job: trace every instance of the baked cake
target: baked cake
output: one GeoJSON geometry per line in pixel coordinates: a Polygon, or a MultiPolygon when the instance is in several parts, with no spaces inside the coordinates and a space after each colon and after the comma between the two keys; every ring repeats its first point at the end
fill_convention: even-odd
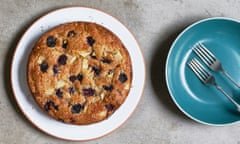
{"type": "Polygon", "coordinates": [[[81,125],[94,123],[106,119],[118,109],[127,97],[130,89],[131,89],[132,73],[131,59],[127,50],[118,37],[105,28],[95,23],[79,22],[73,22],[60,25],[43,34],[33,48],[29,56],[27,72],[28,82],[32,95],[40,107],[48,114],[52,117],[63,122],[68,123],[81,125]]]}

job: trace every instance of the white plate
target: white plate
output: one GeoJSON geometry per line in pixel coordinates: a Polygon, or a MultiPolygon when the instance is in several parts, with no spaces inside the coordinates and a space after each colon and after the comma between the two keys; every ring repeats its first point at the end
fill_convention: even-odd
{"type": "Polygon", "coordinates": [[[105,135],[113,131],[125,122],[133,112],[139,102],[144,88],[145,80],[145,62],[140,48],[135,38],[134,37],[123,24],[113,17],[101,11],[95,9],[83,7],[67,7],[69,8],[64,8],[53,11],[42,17],[32,24],[23,35],[17,46],[12,60],[11,77],[12,88],[17,102],[23,113],[31,123],[44,132],[52,136],[62,139],[76,141],[91,140],[105,135]],[[81,126],[66,124],[57,121],[51,118],[44,113],[42,111],[35,102],[28,88],[26,72],[27,68],[27,60],[33,46],[41,35],[48,30],[60,24],[77,21],[93,22],[102,25],[117,35],[121,40],[128,50],[132,61],[133,74],[132,87],[127,98],[120,108],[110,117],[106,120],[90,125],[81,126]]]}

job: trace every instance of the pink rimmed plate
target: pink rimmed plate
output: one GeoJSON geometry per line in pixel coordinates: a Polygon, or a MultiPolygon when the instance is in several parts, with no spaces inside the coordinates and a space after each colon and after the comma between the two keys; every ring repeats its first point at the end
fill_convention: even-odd
{"type": "Polygon", "coordinates": [[[68,7],[53,11],[43,16],[33,23],[26,31],[20,40],[17,46],[12,60],[11,73],[11,82],[14,95],[19,107],[23,113],[31,123],[42,131],[52,136],[62,139],[74,141],[82,141],[89,140],[101,137],[111,132],[122,125],[129,117],[133,113],[139,102],[144,89],[145,79],[145,62],[140,48],[136,40],[129,30],[120,22],[118,20],[106,13],[95,9],[84,7],[68,7]],[[35,43],[42,34],[57,25],[75,21],[80,21],[96,23],[108,29],[118,36],[128,50],[131,58],[133,71],[133,76],[131,89],[126,100],[116,112],[106,120],[94,124],[86,125],[72,125],[59,122],[51,118],[44,113],[42,111],[35,102],[28,88],[26,72],[27,68],[27,60],[30,52],[35,43]]]}

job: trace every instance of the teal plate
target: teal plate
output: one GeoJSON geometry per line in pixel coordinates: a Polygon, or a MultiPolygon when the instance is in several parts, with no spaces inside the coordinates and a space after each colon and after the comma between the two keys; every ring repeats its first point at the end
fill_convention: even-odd
{"type": "MultiPolygon", "coordinates": [[[[222,18],[211,18],[202,20],[191,25],[182,32],[177,38],[172,45],[167,58],[166,69],[166,76],[167,86],[174,102],[182,112],[194,120],[198,122],[210,125],[223,125],[232,124],[240,120],[240,113],[236,111],[235,106],[221,93],[213,86],[207,86],[200,82],[200,81],[186,64],[194,57],[198,58],[192,51],[192,47],[199,42],[204,43],[205,46],[221,61],[224,68],[236,81],[240,83],[240,22],[236,20],[220,17],[222,18]]],[[[225,77],[220,73],[211,71],[219,85],[238,102],[240,103],[240,88],[238,88],[234,85],[225,77]]],[[[206,67],[206,65],[202,64],[206,67]]]]}

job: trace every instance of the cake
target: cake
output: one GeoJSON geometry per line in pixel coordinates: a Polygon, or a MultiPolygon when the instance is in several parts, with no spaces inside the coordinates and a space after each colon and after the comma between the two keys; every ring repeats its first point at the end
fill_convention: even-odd
{"type": "Polygon", "coordinates": [[[117,36],[103,26],[94,23],[84,22],[72,22],[59,25],[44,33],[35,44],[28,58],[27,75],[28,83],[30,91],[36,102],[45,113],[51,117],[59,121],[70,124],[83,125],[95,123],[106,119],[114,113],[124,102],[128,95],[131,88],[132,76],[132,68],[130,56],[126,48],[117,36]]]}

